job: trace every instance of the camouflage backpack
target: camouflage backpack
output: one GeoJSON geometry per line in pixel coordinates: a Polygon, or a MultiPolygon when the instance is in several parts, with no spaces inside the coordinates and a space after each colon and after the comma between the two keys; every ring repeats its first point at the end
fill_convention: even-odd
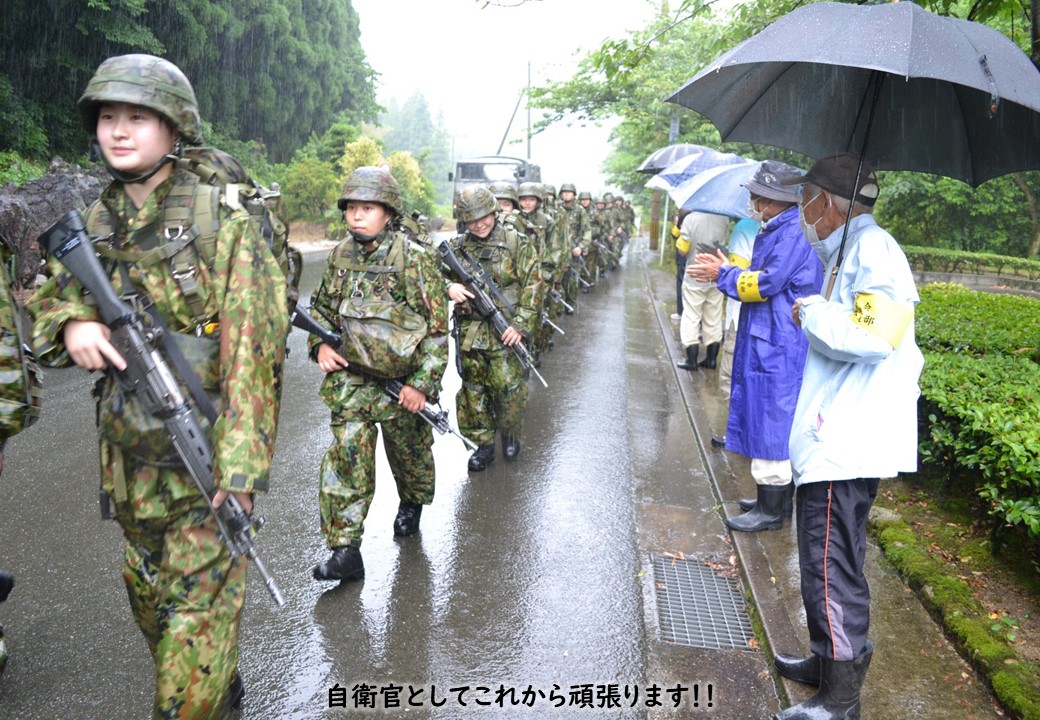
{"type": "MultiPolygon", "coordinates": [[[[195,289],[194,274],[190,269],[193,259],[180,252],[190,244],[194,245],[199,256],[207,265],[211,265],[216,255],[216,235],[219,228],[218,207],[222,204],[233,209],[245,209],[274,255],[286,278],[287,312],[296,306],[302,263],[301,254],[289,245],[287,228],[273,213],[267,202],[271,194],[266,192],[251,178],[238,161],[229,154],[215,148],[186,147],[175,166],[199,177],[199,185],[209,186],[210,192],[199,191],[194,185],[175,186],[165,204],[161,223],[168,236],[174,239],[160,247],[160,259],[168,259],[184,296],[200,324],[210,320],[205,314],[195,289]],[[183,232],[185,227],[198,232],[183,232]]],[[[87,232],[91,237],[101,238],[115,233],[114,224],[104,204],[94,203],[86,217],[87,232]]],[[[114,256],[119,254],[98,247],[100,254],[114,256]]]]}
{"type": "Polygon", "coordinates": [[[32,351],[25,341],[21,320],[21,309],[12,291],[5,254],[6,243],[0,249],[0,260],[4,266],[0,270],[0,448],[7,439],[32,425],[39,416],[42,398],[42,376],[32,351]]]}

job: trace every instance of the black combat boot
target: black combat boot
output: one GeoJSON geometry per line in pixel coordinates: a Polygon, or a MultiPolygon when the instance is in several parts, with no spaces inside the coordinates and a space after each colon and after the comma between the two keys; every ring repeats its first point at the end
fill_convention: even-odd
{"type": "Polygon", "coordinates": [[[726,520],[727,526],[734,530],[746,532],[756,532],[766,530],[779,530],[783,520],[783,507],[786,490],[788,486],[764,485],[757,485],[757,501],[754,509],[746,513],[726,520]]]}
{"type": "Polygon", "coordinates": [[[0,572],[0,602],[4,602],[7,598],[14,586],[15,581],[13,576],[5,572],[0,572]]]}
{"type": "Polygon", "coordinates": [[[414,534],[418,531],[423,505],[421,504],[401,501],[399,505],[399,509],[393,524],[394,536],[410,536],[414,534]]]}
{"type": "MultiPolygon", "coordinates": [[[[717,436],[719,435],[712,435],[710,443],[713,448],[721,449],[725,448],[726,443],[726,439],[725,435],[717,436]]],[[[746,510],[748,508],[743,508],[743,500],[741,500],[741,507],[746,510]]]]}
{"type": "Polygon", "coordinates": [[[328,560],[316,566],[313,570],[313,575],[316,580],[339,581],[359,580],[363,578],[365,573],[362,558],[359,548],[350,545],[334,548],[328,560]]]}
{"type": "Polygon", "coordinates": [[[473,472],[483,471],[489,465],[494,462],[495,456],[495,444],[491,443],[486,445],[481,445],[470,457],[468,463],[468,469],[473,472]]]}
{"type": "Polygon", "coordinates": [[[699,366],[708,369],[715,369],[717,365],[717,358],[720,347],[719,341],[706,345],[706,358],[698,364],[699,366]]]}
{"type": "Polygon", "coordinates": [[[228,693],[225,699],[225,707],[231,710],[239,710],[245,695],[244,685],[237,669],[236,670],[229,687],[228,693]]]}
{"type": "Polygon", "coordinates": [[[685,348],[686,354],[686,361],[677,363],[678,368],[686,370],[693,371],[698,369],[697,359],[699,352],[699,344],[695,344],[685,348]]]}
{"type": "Polygon", "coordinates": [[[775,715],[773,720],[860,720],[860,692],[872,657],[872,649],[868,649],[858,657],[850,661],[836,661],[820,657],[820,689],[816,694],[800,704],[787,709],[775,715]]]}
{"type": "Polygon", "coordinates": [[[517,437],[506,433],[502,433],[503,451],[503,456],[506,462],[514,462],[517,458],[521,448],[520,443],[517,437]]]}
{"type": "MultiPolygon", "coordinates": [[[[787,488],[787,493],[784,499],[783,511],[785,518],[791,518],[793,514],[794,485],[793,482],[783,487],[787,488]]],[[[749,498],[743,498],[739,500],[739,507],[746,512],[753,510],[757,503],[757,499],[749,498]]]]}

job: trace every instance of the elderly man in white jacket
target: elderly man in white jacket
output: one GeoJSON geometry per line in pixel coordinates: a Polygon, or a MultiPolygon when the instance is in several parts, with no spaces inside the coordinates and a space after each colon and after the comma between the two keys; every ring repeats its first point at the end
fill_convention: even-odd
{"type": "Polygon", "coordinates": [[[810,657],[801,658],[780,654],[774,659],[780,674],[821,688],[815,696],[776,715],[777,720],[859,719],[860,692],[874,648],[868,640],[870,591],[863,571],[866,545],[866,520],[881,479],[917,470],[917,385],[924,361],[915,341],[913,316],[919,298],[906,257],[890,234],[877,225],[871,212],[880,190],[872,167],[852,153],[843,153],[819,159],[802,179],[801,219],[804,232],[823,260],[825,294],[798,299],[791,311],[808,339],[809,349],[790,439],[790,453],[797,490],[797,523],[802,592],[810,638],[810,657]],[[843,257],[838,265],[838,253],[851,203],[851,215],[843,257]]]}

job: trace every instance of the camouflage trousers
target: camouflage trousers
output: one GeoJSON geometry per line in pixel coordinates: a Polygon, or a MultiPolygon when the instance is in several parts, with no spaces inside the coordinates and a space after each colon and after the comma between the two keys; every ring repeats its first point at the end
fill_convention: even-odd
{"type": "Polygon", "coordinates": [[[463,380],[456,402],[460,432],[479,445],[494,444],[496,430],[516,436],[521,436],[528,395],[528,389],[523,368],[513,352],[503,346],[492,351],[471,349],[462,353],[463,380]]]}
{"type": "Polygon", "coordinates": [[[580,269],[576,266],[569,266],[574,268],[576,272],[565,271],[561,282],[565,300],[571,305],[576,308],[579,285],[576,274],[580,269]]]}
{"type": "Polygon", "coordinates": [[[228,691],[237,670],[239,622],[246,591],[246,560],[233,560],[216,534],[216,527],[203,498],[190,479],[176,469],[162,468],[136,463],[112,446],[102,443],[102,473],[108,487],[115,473],[123,474],[126,495],[115,502],[116,516],[126,540],[123,574],[133,616],[146,641],[154,661],[156,688],[153,716],[156,720],[218,719],[229,716],[228,691]]]}
{"type": "MultiPolygon", "coordinates": [[[[331,429],[335,439],[324,455],[320,467],[319,503],[321,530],[331,549],[349,544],[360,546],[366,517],[375,493],[376,483],[376,468],[377,420],[358,414],[334,415],[331,429]]],[[[395,407],[393,416],[378,420],[385,450],[401,501],[427,505],[433,502],[435,488],[435,471],[432,450],[433,439],[432,430],[420,416],[395,407]]]]}

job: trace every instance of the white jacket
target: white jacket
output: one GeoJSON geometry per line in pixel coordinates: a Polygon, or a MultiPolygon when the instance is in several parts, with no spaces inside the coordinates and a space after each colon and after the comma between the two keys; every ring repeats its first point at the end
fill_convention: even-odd
{"type": "MultiPolygon", "coordinates": [[[[915,342],[913,311],[920,299],[906,258],[892,236],[878,226],[871,214],[853,217],[843,261],[829,301],[819,294],[802,300],[800,316],[802,328],[810,343],[790,439],[790,455],[796,483],[893,477],[899,473],[917,471],[917,402],[923,357],[915,342]]],[[[825,260],[824,289],[829,282],[843,228],[838,228],[817,248],[825,260]]]]}

